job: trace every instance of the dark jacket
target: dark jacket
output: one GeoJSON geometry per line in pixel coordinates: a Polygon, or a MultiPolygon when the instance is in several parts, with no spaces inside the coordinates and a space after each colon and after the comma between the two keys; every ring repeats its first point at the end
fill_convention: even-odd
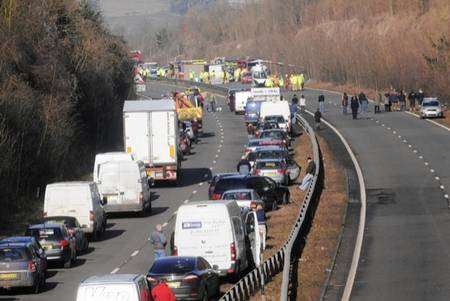
{"type": "Polygon", "coordinates": [[[359,107],[359,103],[357,98],[356,97],[352,97],[351,102],[351,108],[354,109],[358,109],[359,107]]]}
{"type": "Polygon", "coordinates": [[[240,172],[240,170],[241,166],[245,166],[244,165],[248,167],[248,171],[249,173],[251,169],[251,165],[250,162],[246,159],[241,159],[238,164],[237,167],[237,171],[240,172]]]}
{"type": "Polygon", "coordinates": [[[320,111],[316,111],[314,114],[314,119],[316,123],[320,123],[321,122],[321,118],[322,116],[320,111]]]}
{"type": "Polygon", "coordinates": [[[318,100],[320,102],[324,102],[325,100],[325,99],[324,95],[319,95],[318,100]]]}
{"type": "Polygon", "coordinates": [[[305,174],[314,174],[315,172],[315,163],[312,159],[308,164],[308,165],[305,171],[305,174]]]}

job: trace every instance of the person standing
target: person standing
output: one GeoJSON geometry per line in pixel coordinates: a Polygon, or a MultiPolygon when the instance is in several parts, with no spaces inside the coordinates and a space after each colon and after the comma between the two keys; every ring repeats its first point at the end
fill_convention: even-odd
{"type": "Polygon", "coordinates": [[[408,94],[409,108],[410,106],[409,110],[413,112],[414,110],[415,112],[415,107],[416,97],[415,93],[413,90],[408,94]]]}
{"type": "Polygon", "coordinates": [[[320,113],[322,113],[323,114],[325,110],[325,98],[323,94],[322,94],[318,96],[319,109],[320,113]]]}
{"type": "Polygon", "coordinates": [[[399,95],[399,99],[400,111],[405,111],[406,107],[406,96],[404,91],[402,90],[400,90],[399,95]]]}
{"type": "Polygon", "coordinates": [[[374,114],[382,112],[381,111],[381,106],[384,102],[383,101],[383,94],[382,96],[381,92],[377,91],[376,95],[374,111],[374,114]]]}
{"type": "Polygon", "coordinates": [[[315,129],[318,130],[320,129],[321,119],[322,115],[319,108],[317,108],[316,112],[314,114],[315,125],[315,129]]]}
{"type": "Polygon", "coordinates": [[[342,110],[344,115],[346,115],[348,111],[348,96],[346,92],[345,91],[342,97],[342,110]]]}
{"type": "Polygon", "coordinates": [[[305,111],[306,107],[306,99],[304,95],[302,94],[300,98],[299,104],[300,106],[300,111],[303,112],[305,111]]]}
{"type": "Polygon", "coordinates": [[[390,95],[389,93],[385,93],[384,96],[384,100],[385,112],[390,112],[391,110],[391,106],[390,95]]]}
{"type": "Polygon", "coordinates": [[[239,162],[237,166],[237,170],[240,175],[249,175],[251,170],[251,165],[248,159],[244,156],[243,156],[239,162]]]}
{"type": "Polygon", "coordinates": [[[308,165],[305,171],[305,175],[302,180],[302,182],[299,187],[302,191],[306,190],[311,182],[314,176],[316,167],[314,162],[311,157],[308,157],[307,160],[308,165]]]}
{"type": "Polygon", "coordinates": [[[167,244],[167,240],[162,230],[162,228],[163,228],[161,224],[157,224],[155,228],[149,239],[153,247],[154,256],[154,260],[166,256],[166,252],[165,248],[167,244]]]}
{"type": "Polygon", "coordinates": [[[367,117],[368,111],[368,100],[366,96],[363,92],[361,92],[358,97],[360,103],[361,109],[361,114],[363,117],[367,117]]]}
{"type": "Polygon", "coordinates": [[[156,286],[155,285],[151,291],[151,293],[153,300],[154,301],[176,301],[176,297],[172,290],[171,289],[164,280],[159,280],[156,286]]]}
{"type": "Polygon", "coordinates": [[[357,116],[359,108],[359,102],[357,97],[356,96],[352,96],[351,98],[350,105],[352,111],[352,115],[353,119],[357,119],[357,116]]]}
{"type": "Polygon", "coordinates": [[[425,97],[425,96],[424,92],[420,89],[419,90],[416,98],[419,105],[420,106],[422,106],[422,103],[425,97]]]}

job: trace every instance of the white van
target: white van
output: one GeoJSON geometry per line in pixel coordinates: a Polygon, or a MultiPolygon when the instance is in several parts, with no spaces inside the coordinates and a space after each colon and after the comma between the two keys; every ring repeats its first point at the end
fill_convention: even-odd
{"type": "Polygon", "coordinates": [[[235,94],[235,112],[236,114],[240,113],[244,113],[246,108],[247,100],[252,97],[252,93],[249,91],[237,91],[235,94]]]}
{"type": "Polygon", "coordinates": [[[46,185],[44,204],[44,217],[59,216],[74,216],[79,222],[83,231],[87,233],[92,234],[95,239],[106,230],[106,214],[103,207],[106,203],[101,198],[96,184],[93,182],[61,182],[46,185]]]}
{"type": "Polygon", "coordinates": [[[101,195],[108,202],[105,206],[105,212],[146,212],[151,210],[151,204],[150,189],[144,163],[140,161],[110,161],[99,165],[99,172],[97,184],[101,195]]]}
{"type": "Polygon", "coordinates": [[[290,104],[286,101],[277,101],[275,102],[264,102],[261,104],[260,111],[260,120],[262,121],[264,120],[266,116],[272,116],[279,115],[283,116],[290,126],[291,120],[291,115],[289,105],[290,104]]]}
{"type": "Polygon", "coordinates": [[[203,201],[193,202],[180,206],[177,212],[175,227],[173,251],[178,256],[200,256],[205,258],[209,262],[211,266],[217,266],[220,275],[224,276],[228,274],[237,275],[248,267],[249,263],[247,259],[247,250],[245,240],[245,231],[240,209],[236,202],[232,200],[222,200],[218,201],[203,201]]]}
{"type": "Polygon", "coordinates": [[[93,181],[96,182],[98,181],[98,177],[99,169],[100,164],[111,161],[133,161],[134,159],[132,154],[131,153],[121,152],[108,152],[106,153],[100,153],[96,155],[94,164],[93,177],[93,181]]]}
{"type": "Polygon", "coordinates": [[[133,274],[109,274],[101,276],[92,276],[82,281],[78,288],[76,301],[151,301],[152,299],[150,290],[147,283],[146,279],[143,275],[133,274]]]}

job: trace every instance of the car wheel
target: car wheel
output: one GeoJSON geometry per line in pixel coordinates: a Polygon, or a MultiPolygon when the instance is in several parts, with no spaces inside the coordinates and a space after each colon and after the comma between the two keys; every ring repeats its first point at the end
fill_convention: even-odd
{"type": "Polygon", "coordinates": [[[277,210],[278,206],[277,202],[275,199],[272,203],[272,207],[271,210],[273,211],[277,210]]]}

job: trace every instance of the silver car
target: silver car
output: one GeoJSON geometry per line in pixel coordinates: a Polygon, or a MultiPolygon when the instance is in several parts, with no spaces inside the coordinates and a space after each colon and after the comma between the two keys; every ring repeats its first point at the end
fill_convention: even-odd
{"type": "Polygon", "coordinates": [[[436,117],[440,117],[440,118],[444,117],[444,115],[441,104],[437,98],[424,98],[420,111],[420,116],[423,120],[425,118],[436,117]]]}
{"type": "Polygon", "coordinates": [[[225,191],[222,195],[222,200],[236,200],[237,203],[239,207],[244,208],[253,209],[257,207],[257,205],[262,205],[263,209],[264,207],[264,203],[261,199],[261,198],[254,189],[237,189],[235,190],[229,190],[225,191]]]}
{"type": "Polygon", "coordinates": [[[253,170],[253,174],[259,176],[264,176],[268,177],[272,179],[276,182],[283,185],[289,185],[289,178],[288,167],[283,159],[262,159],[256,161],[253,170]]]}

